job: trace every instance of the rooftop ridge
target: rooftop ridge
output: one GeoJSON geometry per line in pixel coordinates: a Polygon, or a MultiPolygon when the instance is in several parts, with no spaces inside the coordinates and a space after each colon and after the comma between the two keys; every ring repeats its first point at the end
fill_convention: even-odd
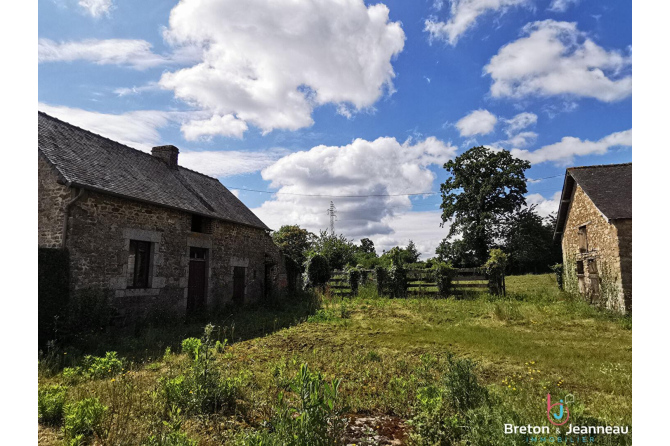
{"type": "MultiPolygon", "coordinates": [[[[98,138],[108,141],[126,150],[131,150],[145,156],[151,157],[152,160],[157,158],[149,153],[140,150],[132,147],[91,131],[75,125],[48,114],[42,111],[38,110],[38,114],[46,118],[86,133],[98,138]]],[[[220,181],[216,178],[183,166],[178,165],[178,168],[186,170],[216,181],[220,181]]]]}
{"type": "Polygon", "coordinates": [[[599,168],[618,167],[632,165],[632,161],[628,163],[624,163],[606,164],[596,165],[580,166],[568,167],[567,170],[583,169],[592,168],[599,168]]]}

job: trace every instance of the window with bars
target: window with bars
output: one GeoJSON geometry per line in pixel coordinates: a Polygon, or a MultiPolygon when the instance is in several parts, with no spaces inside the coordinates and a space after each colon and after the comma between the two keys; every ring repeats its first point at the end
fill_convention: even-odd
{"type": "Polygon", "coordinates": [[[129,281],[128,288],[149,288],[150,284],[149,280],[151,248],[151,242],[134,240],[130,240],[129,259],[128,267],[129,275],[129,281]]]}

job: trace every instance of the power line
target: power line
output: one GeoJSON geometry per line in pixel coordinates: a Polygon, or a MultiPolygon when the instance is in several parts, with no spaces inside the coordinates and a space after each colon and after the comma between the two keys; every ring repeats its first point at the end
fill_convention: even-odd
{"type": "MultiPolygon", "coordinates": [[[[352,195],[337,195],[315,194],[306,194],[275,191],[269,191],[245,188],[225,186],[229,189],[232,189],[244,191],[262,193],[276,195],[286,195],[310,197],[329,198],[359,198],[382,197],[418,196],[427,196],[440,194],[438,192],[420,192],[412,193],[390,194],[374,194],[352,195]]],[[[564,176],[561,174],[552,176],[534,179],[529,178],[526,180],[532,182],[564,176]]]]}

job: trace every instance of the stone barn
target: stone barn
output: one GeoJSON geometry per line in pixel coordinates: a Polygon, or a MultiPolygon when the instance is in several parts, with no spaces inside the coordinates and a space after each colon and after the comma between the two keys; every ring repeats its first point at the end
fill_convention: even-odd
{"type": "Polygon", "coordinates": [[[178,158],[179,150],[173,146],[154,147],[150,155],[64,122],[40,112],[38,116],[39,188],[38,238],[40,248],[67,249],[69,261],[69,287],[71,295],[82,290],[96,290],[105,294],[118,312],[126,316],[142,315],[150,308],[172,309],[182,313],[210,308],[230,302],[241,303],[260,301],[287,284],[283,256],[270,237],[268,227],[234,195],[216,179],[180,166],[178,158]]]}
{"type": "Polygon", "coordinates": [[[564,272],[564,285],[566,290],[583,294],[590,302],[621,312],[630,312],[632,308],[632,163],[624,164],[600,165],[568,168],[566,172],[554,237],[556,242],[560,240],[562,245],[564,272]]]}

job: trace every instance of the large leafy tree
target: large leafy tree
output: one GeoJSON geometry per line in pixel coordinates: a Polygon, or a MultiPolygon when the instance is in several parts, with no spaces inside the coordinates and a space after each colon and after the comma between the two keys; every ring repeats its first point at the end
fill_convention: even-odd
{"type": "Polygon", "coordinates": [[[526,204],[524,196],[527,192],[525,172],[530,166],[529,162],[516,158],[509,152],[504,150],[496,151],[480,146],[471,149],[443,165],[450,177],[441,186],[442,204],[441,204],[443,224],[451,220],[448,238],[460,234],[465,247],[473,251],[476,260],[480,265],[486,261],[489,251],[503,235],[505,220],[518,211],[526,204]]]}
{"type": "Polygon", "coordinates": [[[358,247],[358,251],[365,254],[373,254],[375,253],[375,249],[374,244],[372,240],[368,238],[364,238],[360,240],[360,246],[358,247]]]}
{"type": "Polygon", "coordinates": [[[319,235],[315,240],[313,246],[313,252],[324,256],[328,261],[331,269],[342,269],[349,264],[354,264],[355,258],[356,246],[342,234],[338,235],[332,235],[326,231],[320,231],[319,235]]]}
{"type": "Polygon", "coordinates": [[[455,267],[463,268],[469,267],[482,266],[478,262],[472,249],[467,246],[463,240],[458,240],[450,241],[445,237],[439,244],[435,251],[438,261],[443,262],[450,262],[455,267]]]}
{"type": "Polygon", "coordinates": [[[296,225],[285,225],[271,235],[276,245],[289,257],[295,261],[299,266],[305,262],[307,253],[311,248],[316,235],[296,225]]]}
{"type": "Polygon", "coordinates": [[[509,218],[504,230],[504,249],[509,255],[510,272],[515,274],[549,272],[551,265],[561,262],[560,245],[553,243],[553,234],[555,223],[554,215],[544,220],[535,210],[535,205],[521,210],[509,218]]]}

